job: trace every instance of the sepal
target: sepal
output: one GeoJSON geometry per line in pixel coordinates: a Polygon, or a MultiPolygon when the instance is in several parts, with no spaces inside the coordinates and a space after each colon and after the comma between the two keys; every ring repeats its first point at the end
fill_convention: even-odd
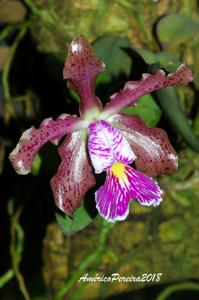
{"type": "MultiPolygon", "coordinates": [[[[154,74],[143,73],[141,81],[130,81],[125,84],[123,91],[113,94],[110,98],[110,102],[106,104],[101,116],[106,118],[116,113],[129,106],[136,104],[138,98],[144,95],[168,86],[176,85],[181,84],[185,84],[193,80],[193,76],[192,72],[190,68],[183,63],[176,71],[176,72],[166,75],[164,71],[160,69],[154,74]]],[[[169,99],[166,100],[169,101],[169,99]]]]}
{"type": "Polygon", "coordinates": [[[73,40],[71,44],[69,49],[67,58],[63,72],[63,77],[68,80],[68,87],[74,89],[79,95],[81,100],[80,103],[80,114],[85,117],[87,112],[92,109],[101,110],[102,106],[101,102],[95,94],[95,81],[98,75],[105,70],[105,65],[96,55],[88,42],[84,36],[79,36],[73,40]]]}
{"type": "Polygon", "coordinates": [[[55,144],[57,144],[61,138],[63,136],[73,131],[78,130],[82,123],[81,119],[75,116],[66,115],[59,117],[55,120],[48,118],[43,121],[38,129],[32,127],[25,131],[22,135],[17,145],[14,150],[10,153],[9,158],[14,168],[18,174],[24,175],[28,174],[31,170],[31,165],[33,161],[36,154],[40,149],[43,146],[49,141],[55,144]]]}
{"type": "Polygon", "coordinates": [[[81,136],[81,132],[75,132],[67,136],[63,144],[59,148],[59,153],[62,160],[57,172],[51,180],[51,186],[54,196],[57,207],[64,212],[70,216],[73,216],[74,210],[80,206],[86,192],[89,189],[95,185],[95,179],[92,173],[92,169],[89,163],[86,151],[86,145],[85,138],[81,136]]]}

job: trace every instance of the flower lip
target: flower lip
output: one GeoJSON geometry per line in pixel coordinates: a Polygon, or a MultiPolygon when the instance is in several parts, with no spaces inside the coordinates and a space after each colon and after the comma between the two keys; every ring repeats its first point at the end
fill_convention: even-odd
{"type": "Polygon", "coordinates": [[[155,206],[160,205],[162,192],[157,183],[151,178],[136,170],[131,167],[120,162],[117,162],[111,166],[111,167],[107,172],[107,176],[104,185],[99,188],[95,194],[96,206],[99,212],[107,221],[112,222],[124,220],[127,216],[129,212],[129,204],[132,199],[136,199],[139,203],[145,206],[149,206],[151,205],[155,206]]]}

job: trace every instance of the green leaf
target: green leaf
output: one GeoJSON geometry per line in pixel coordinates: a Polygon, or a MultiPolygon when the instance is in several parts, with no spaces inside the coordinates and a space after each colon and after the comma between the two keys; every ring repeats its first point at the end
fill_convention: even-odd
{"type": "Polygon", "coordinates": [[[161,111],[159,107],[156,103],[153,98],[150,94],[147,94],[139,99],[138,101],[138,105],[133,107],[129,107],[122,110],[122,112],[124,112],[131,115],[137,115],[141,117],[141,118],[145,123],[147,125],[151,127],[153,127],[158,123],[161,116],[161,111]]]}
{"type": "Polygon", "coordinates": [[[96,87],[101,84],[108,84],[110,83],[112,79],[111,80],[111,75],[106,71],[101,73],[100,73],[97,78],[96,81],[96,87]]]}
{"type": "Polygon", "coordinates": [[[69,89],[70,94],[74,100],[78,103],[80,103],[80,98],[76,91],[71,89],[69,89]]]}
{"type": "Polygon", "coordinates": [[[139,48],[133,48],[133,50],[137,52],[147,64],[158,64],[169,72],[174,72],[182,63],[181,61],[177,59],[174,55],[168,52],[164,51],[162,51],[155,53],[145,49],[139,48]]]}
{"type": "Polygon", "coordinates": [[[158,23],[157,28],[157,34],[160,41],[160,42],[168,44],[179,45],[180,43],[184,43],[188,41],[189,40],[193,39],[193,37],[199,33],[199,21],[193,20],[183,15],[179,14],[170,14],[161,19],[158,23]]]}
{"type": "Polygon", "coordinates": [[[9,269],[9,270],[4,273],[4,274],[0,276],[0,288],[1,288],[8,282],[12,279],[14,275],[14,271],[11,269],[9,269]]]}
{"type": "Polygon", "coordinates": [[[197,152],[199,152],[199,141],[194,135],[188,123],[188,121],[181,108],[175,89],[172,87],[168,87],[166,88],[165,88],[155,92],[157,96],[157,100],[165,114],[178,133],[179,133],[189,146],[192,149],[197,152]]]}
{"type": "Polygon", "coordinates": [[[91,216],[88,213],[84,206],[82,206],[76,210],[74,214],[74,217],[72,218],[63,213],[55,213],[56,219],[63,232],[68,236],[70,236],[81,230],[89,224],[92,220],[91,216]]]}
{"type": "Polygon", "coordinates": [[[41,156],[38,154],[37,153],[33,161],[31,168],[31,173],[35,176],[37,176],[40,170],[40,169],[42,162],[41,156]]]}
{"type": "MultiPolygon", "coordinates": [[[[106,36],[99,39],[94,43],[93,42],[92,46],[97,56],[99,57],[103,60],[106,65],[107,70],[109,74],[110,80],[114,77],[119,77],[120,75],[124,75],[127,77],[129,76],[131,69],[132,60],[129,56],[125,51],[125,49],[132,47],[131,46],[128,40],[128,39],[116,36],[106,36]]],[[[109,80],[108,76],[105,77],[106,82],[109,80]]]]}

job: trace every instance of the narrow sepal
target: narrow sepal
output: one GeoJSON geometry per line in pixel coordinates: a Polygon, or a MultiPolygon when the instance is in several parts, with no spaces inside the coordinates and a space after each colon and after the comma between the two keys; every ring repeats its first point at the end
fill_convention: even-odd
{"type": "Polygon", "coordinates": [[[131,148],[126,138],[122,135],[120,131],[110,125],[110,124],[103,120],[93,123],[89,124],[89,130],[88,147],[91,160],[96,173],[99,173],[107,169],[116,162],[120,161],[127,164],[132,163],[136,157],[131,148]]]}
{"type": "MultiPolygon", "coordinates": [[[[146,94],[154,91],[168,86],[181,84],[185,84],[192,81],[193,77],[192,72],[190,68],[183,63],[176,71],[176,72],[166,75],[164,71],[160,69],[154,74],[143,73],[141,81],[130,81],[125,84],[123,91],[114,94],[110,97],[111,101],[107,103],[103,111],[102,116],[106,117],[106,118],[120,111],[124,108],[136,104],[138,98],[146,94]]],[[[169,99],[166,100],[169,101],[169,99]]]]}
{"type": "Polygon", "coordinates": [[[68,215],[72,216],[76,208],[80,206],[86,192],[89,189],[95,185],[95,179],[92,173],[92,169],[87,158],[85,138],[82,138],[80,132],[75,132],[68,135],[65,140],[63,144],[59,148],[59,153],[62,161],[55,176],[51,180],[51,186],[54,196],[57,207],[68,215]]]}
{"type": "Polygon", "coordinates": [[[151,128],[147,127],[141,119],[137,116],[132,116],[125,114],[116,114],[109,119],[113,126],[117,127],[126,138],[130,144],[134,152],[137,157],[135,162],[137,169],[148,175],[153,177],[157,175],[174,173],[178,166],[178,160],[177,155],[174,149],[170,143],[167,135],[165,131],[159,128],[151,128]]]}
{"type": "Polygon", "coordinates": [[[66,115],[64,114],[57,118],[57,120],[53,120],[52,118],[48,118],[43,121],[38,129],[32,127],[25,131],[22,135],[17,145],[14,150],[10,153],[9,158],[16,172],[23,175],[28,174],[31,170],[31,165],[34,158],[36,154],[44,144],[50,141],[55,144],[57,144],[61,137],[73,131],[78,129],[81,124],[81,119],[75,116],[66,115]]]}
{"type": "Polygon", "coordinates": [[[64,79],[68,79],[68,87],[76,90],[79,95],[81,99],[80,107],[80,111],[81,115],[85,115],[87,111],[93,108],[97,108],[101,109],[102,105],[98,98],[95,95],[94,89],[95,87],[95,82],[97,75],[105,70],[105,65],[95,54],[93,50],[88,42],[84,36],[79,36],[73,40],[68,51],[68,55],[63,72],[64,79]]]}

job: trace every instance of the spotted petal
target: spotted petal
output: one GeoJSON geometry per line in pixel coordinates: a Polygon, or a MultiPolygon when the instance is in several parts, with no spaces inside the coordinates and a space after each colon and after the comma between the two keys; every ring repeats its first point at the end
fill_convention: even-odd
{"type": "Polygon", "coordinates": [[[59,153],[62,161],[58,169],[57,173],[51,180],[51,187],[53,191],[55,200],[57,207],[63,211],[67,214],[71,216],[73,215],[75,209],[80,206],[86,192],[89,189],[95,185],[95,181],[90,164],[89,164],[86,151],[86,147],[85,138],[82,138],[80,132],[74,132],[66,137],[65,141],[59,148],[59,153]]]}
{"type": "Polygon", "coordinates": [[[130,81],[125,84],[124,90],[118,93],[114,94],[110,97],[111,101],[107,103],[102,113],[102,117],[106,118],[120,111],[124,108],[136,104],[138,98],[146,94],[165,87],[173,85],[184,84],[189,82],[193,80],[192,72],[187,66],[183,64],[178,68],[176,72],[171,73],[166,76],[164,71],[160,69],[154,74],[148,74],[146,73],[142,75],[142,79],[139,81],[130,81]]]}
{"type": "Polygon", "coordinates": [[[151,205],[157,206],[161,200],[161,191],[157,183],[152,179],[142,173],[137,171],[129,166],[119,162],[114,165],[107,171],[107,175],[106,180],[103,186],[99,188],[95,195],[96,199],[96,206],[99,212],[104,218],[110,222],[113,222],[119,220],[124,220],[127,216],[129,212],[129,202],[133,199],[137,199],[140,204],[148,206],[151,205]]]}
{"type": "Polygon", "coordinates": [[[99,73],[105,70],[105,65],[95,54],[85,37],[79,36],[73,40],[70,46],[67,59],[65,65],[63,73],[64,79],[68,79],[68,87],[75,89],[80,96],[81,100],[80,107],[80,112],[82,116],[85,116],[86,112],[91,109],[95,108],[96,109],[101,109],[102,107],[101,103],[95,95],[94,89],[95,87],[95,80],[99,73]]]}
{"type": "Polygon", "coordinates": [[[129,164],[133,162],[136,157],[131,148],[128,142],[124,136],[120,132],[120,131],[113,127],[104,120],[99,121],[94,123],[89,124],[89,132],[88,147],[91,160],[96,173],[100,173],[101,172],[108,169],[111,165],[118,161],[125,162],[123,163],[129,164]]]}
{"type": "Polygon", "coordinates": [[[16,147],[10,154],[9,158],[16,172],[23,175],[28,174],[31,170],[31,165],[34,158],[36,154],[44,144],[50,141],[57,144],[61,137],[73,131],[78,130],[82,123],[81,119],[75,116],[66,115],[64,114],[57,118],[57,120],[53,120],[52,118],[45,119],[41,124],[39,128],[32,127],[24,132],[21,137],[16,147]]]}
{"type": "Polygon", "coordinates": [[[152,177],[161,174],[174,173],[176,170],[178,165],[177,156],[175,151],[169,142],[166,132],[164,130],[157,128],[151,128],[147,127],[141,119],[137,116],[132,116],[125,114],[117,114],[108,119],[112,122],[113,126],[117,127],[127,139],[131,145],[134,152],[137,157],[135,162],[137,169],[152,177]]]}

